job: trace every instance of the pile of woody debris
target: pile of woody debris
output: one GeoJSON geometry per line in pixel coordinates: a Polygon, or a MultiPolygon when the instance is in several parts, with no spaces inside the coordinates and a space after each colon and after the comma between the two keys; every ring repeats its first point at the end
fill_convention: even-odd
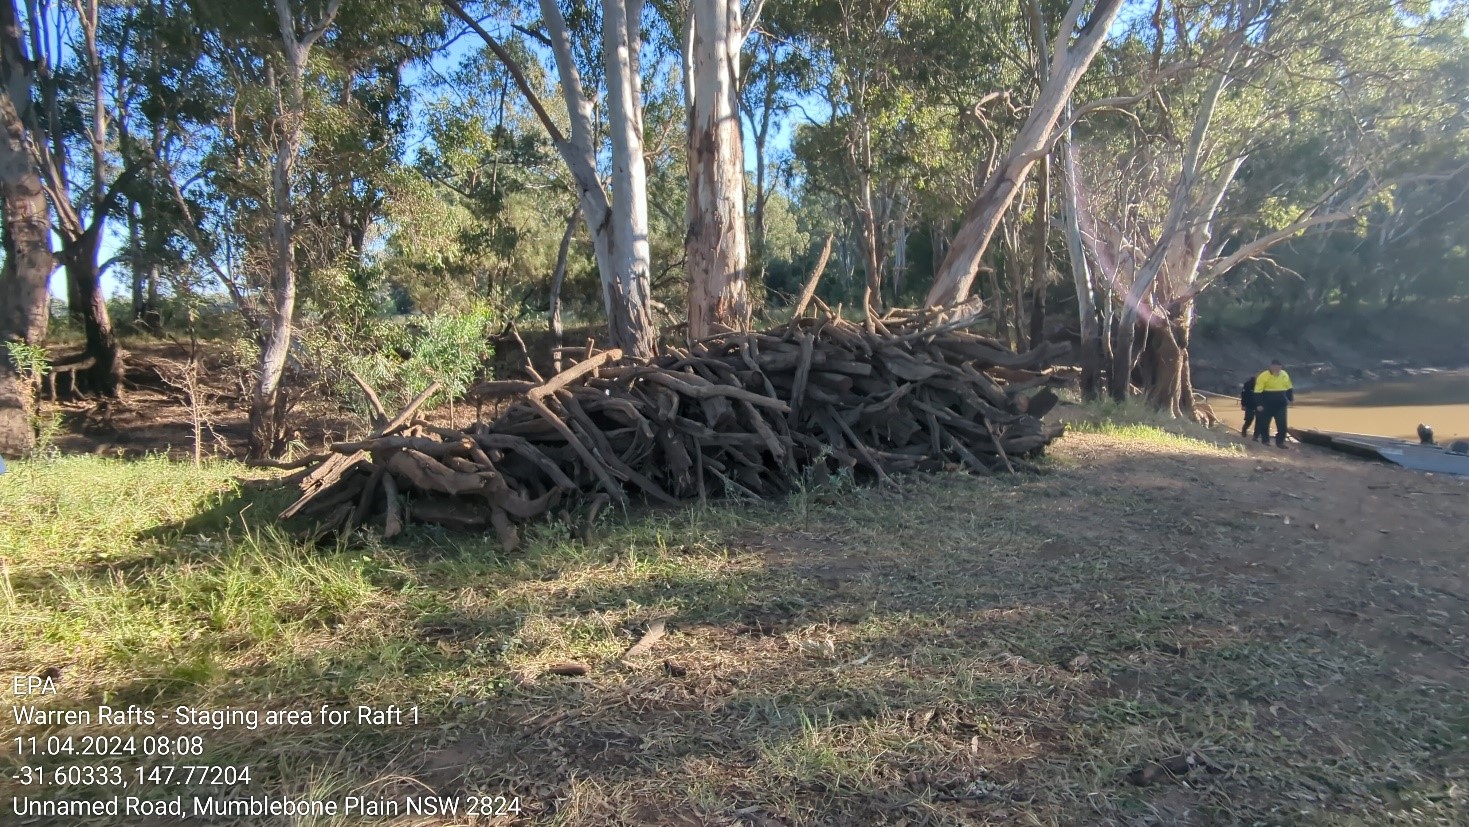
{"type": "Polygon", "coordinates": [[[1049,388],[1066,380],[1062,370],[1044,369],[1066,346],[1047,345],[1021,355],[971,329],[980,316],[972,307],[946,311],[897,311],[859,326],[829,311],[762,333],[728,333],[645,360],[624,359],[620,350],[562,349],[577,362],[546,381],[488,381],[469,390],[468,398],[504,402],[494,421],[451,430],[414,418],[415,410],[437,389],[431,388],[390,421],[376,402],[379,425],[366,440],[333,444],[328,453],[306,459],[295,478],[303,494],[281,516],[311,515],[329,530],[344,531],[371,523],[391,538],[410,520],[467,530],[494,529],[507,550],[519,546],[516,525],[580,506],[587,525],[600,507],[638,497],[665,503],[714,496],[767,497],[789,491],[815,466],[881,479],[898,472],[965,469],[978,475],[1015,470],[1063,432],[1041,419],[1058,400],[1049,388]]]}

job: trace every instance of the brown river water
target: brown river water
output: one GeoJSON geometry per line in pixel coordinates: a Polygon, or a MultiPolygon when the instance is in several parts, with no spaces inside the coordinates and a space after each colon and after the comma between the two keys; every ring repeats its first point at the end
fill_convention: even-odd
{"type": "MultiPolygon", "coordinates": [[[[1296,388],[1296,401],[1288,413],[1290,426],[1322,430],[1403,438],[1417,441],[1416,428],[1420,422],[1432,427],[1436,441],[1442,444],[1456,438],[1469,438],[1469,369],[1427,373],[1349,386],[1318,388],[1296,388]]],[[[1240,424],[1237,400],[1233,407],[1234,416],[1226,418],[1226,423],[1240,424]]]]}

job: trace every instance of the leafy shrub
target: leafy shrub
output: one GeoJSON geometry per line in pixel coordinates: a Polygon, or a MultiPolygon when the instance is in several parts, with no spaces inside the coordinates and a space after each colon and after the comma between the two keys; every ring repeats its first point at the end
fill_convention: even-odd
{"type": "Polygon", "coordinates": [[[443,312],[431,315],[367,319],[348,335],[319,326],[303,333],[303,343],[310,359],[328,385],[328,391],[366,419],[371,411],[364,394],[350,376],[354,372],[374,389],[388,413],[396,412],[435,381],[444,386],[437,399],[451,399],[463,393],[480,373],[493,352],[489,334],[504,316],[497,308],[481,303],[459,312],[443,312]]]}

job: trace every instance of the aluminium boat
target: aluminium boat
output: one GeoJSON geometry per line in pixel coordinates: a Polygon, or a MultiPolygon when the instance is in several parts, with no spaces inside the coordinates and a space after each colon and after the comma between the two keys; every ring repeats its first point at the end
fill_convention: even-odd
{"type": "Polygon", "coordinates": [[[1324,447],[1367,458],[1384,460],[1412,470],[1464,476],[1469,476],[1469,453],[1459,453],[1441,445],[1420,443],[1378,436],[1290,428],[1289,433],[1302,443],[1324,447]]]}

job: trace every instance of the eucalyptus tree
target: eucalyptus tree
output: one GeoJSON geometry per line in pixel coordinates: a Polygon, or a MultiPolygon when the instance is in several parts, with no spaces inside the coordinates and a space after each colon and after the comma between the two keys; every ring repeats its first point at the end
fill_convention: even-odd
{"type": "Polygon", "coordinates": [[[147,46],[132,35],[141,4],[75,0],[69,3],[28,3],[23,23],[36,65],[34,89],[39,105],[34,112],[32,149],[56,219],[54,228],[61,242],[59,258],[67,276],[69,312],[83,325],[86,341],[84,355],[92,364],[77,375],[88,391],[116,396],[124,368],[100,280],[104,264],[99,259],[108,219],[120,213],[123,194],[148,163],[145,157],[120,145],[129,138],[128,121],[135,116],[141,91],[128,67],[142,59],[147,46]]]}
{"type": "Polygon", "coordinates": [[[0,455],[16,456],[29,452],[34,444],[34,392],[16,360],[20,346],[38,348],[44,344],[48,319],[48,281],[56,265],[51,245],[51,219],[43,185],[28,145],[38,138],[30,132],[34,62],[27,51],[15,2],[0,3],[0,210],[3,214],[3,265],[0,269],[0,349],[0,407],[0,455]]]}
{"type": "MultiPolygon", "coordinates": [[[[284,449],[290,395],[283,386],[295,336],[299,303],[335,269],[355,266],[365,249],[367,231],[382,209],[381,186],[370,177],[396,159],[404,119],[398,74],[403,64],[425,50],[442,18],[414,3],[383,0],[291,0],[224,5],[195,1],[184,8],[200,33],[194,71],[207,75],[212,96],[197,129],[167,163],[167,179],[195,259],[221,282],[245,318],[259,356],[249,398],[250,455],[273,455],[284,449]]],[[[315,297],[330,300],[329,291],[316,290],[315,297]]]]}
{"type": "Polygon", "coordinates": [[[1154,90],[1125,130],[1091,142],[1095,257],[1102,263],[1118,305],[1119,322],[1110,375],[1113,396],[1125,397],[1136,367],[1152,405],[1178,415],[1193,410],[1187,353],[1197,296],[1230,270],[1313,228],[1351,220],[1366,206],[1406,183],[1440,176],[1416,171],[1410,129],[1440,123],[1449,112],[1423,88],[1436,74],[1423,43],[1453,24],[1440,18],[1411,19],[1386,0],[1367,0],[1330,7],[1273,0],[1229,0],[1197,7],[1172,5],[1131,36],[1129,72],[1154,90]]]}
{"type": "Polygon", "coordinates": [[[925,300],[926,305],[949,305],[965,300],[979,271],[984,253],[1034,163],[1046,156],[1060,135],[1056,124],[1080,80],[1101,48],[1122,6],[1121,0],[1072,0],[1059,26],[1050,51],[1050,59],[1045,82],[1016,137],[968,209],[925,300]],[[1090,5],[1090,13],[1083,22],[1082,16],[1090,5]]]}
{"type": "Polygon", "coordinates": [[[688,113],[687,142],[688,191],[685,254],[688,277],[688,335],[694,341],[719,331],[748,328],[750,316],[747,281],[748,239],[745,194],[746,183],[741,122],[741,53],[764,0],[758,0],[751,14],[746,15],[739,0],[690,0],[682,35],[685,105],[688,113]]]}
{"type": "Polygon", "coordinates": [[[573,4],[571,23],[556,0],[539,0],[540,19],[528,31],[551,52],[565,110],[554,117],[528,78],[525,63],[456,0],[443,0],[445,7],[478,34],[505,67],[550,136],[551,143],[566,164],[576,188],[582,214],[593,243],[610,331],[610,344],[634,356],[652,356],[657,343],[651,305],[651,267],[641,68],[642,0],[601,0],[596,9],[573,4]],[[584,77],[577,47],[589,40],[580,36],[599,29],[600,38],[589,39],[599,51],[598,67],[606,97],[599,95],[595,79],[584,77]],[[594,123],[594,102],[605,99],[605,121],[610,140],[610,186],[604,187],[599,171],[602,143],[594,123]]]}
{"type": "Polygon", "coordinates": [[[343,0],[326,0],[324,7],[308,8],[316,3],[293,7],[291,0],[274,0],[279,50],[265,59],[264,85],[276,102],[269,121],[274,140],[267,152],[271,160],[269,185],[263,194],[270,216],[265,245],[270,291],[259,371],[250,402],[250,454],[256,457],[276,455],[284,447],[288,398],[280,388],[292,339],[297,293],[297,166],[306,136],[307,102],[307,72],[312,50],[334,24],[343,0]]]}
{"type": "Polygon", "coordinates": [[[766,0],[754,0],[746,8],[737,0],[666,0],[655,4],[670,28],[678,30],[686,119],[687,211],[684,252],[688,284],[688,334],[694,340],[719,331],[748,328],[751,313],[749,284],[750,226],[751,213],[746,202],[747,176],[744,160],[743,113],[751,116],[755,153],[755,186],[753,212],[757,243],[762,244],[764,209],[768,199],[765,157],[771,126],[781,106],[778,82],[782,63],[770,37],[754,37],[763,47],[764,62],[751,72],[744,65],[744,48],[754,35],[766,0]],[[747,84],[761,91],[746,95],[747,84]]]}

